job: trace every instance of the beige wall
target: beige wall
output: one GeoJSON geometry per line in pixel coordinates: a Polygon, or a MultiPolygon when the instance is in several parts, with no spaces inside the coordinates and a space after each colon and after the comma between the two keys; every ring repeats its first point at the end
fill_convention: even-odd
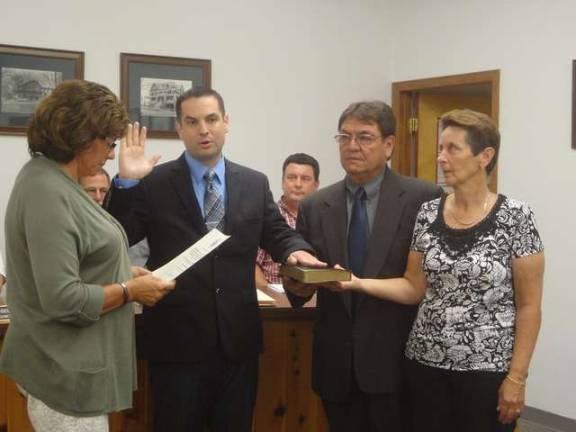
{"type": "MultiPolygon", "coordinates": [[[[378,42],[378,56],[373,55],[374,42],[382,39],[381,19],[386,17],[386,1],[295,0],[287,2],[262,0],[202,2],[193,0],[135,1],[102,0],[95,3],[70,0],[3,2],[0,14],[0,43],[85,51],[85,78],[107,85],[115,92],[119,91],[119,52],[212,59],[212,85],[224,95],[231,126],[224,152],[231,159],[267,173],[276,196],[280,193],[282,163],[288,154],[304,151],[316,156],[321,166],[321,183],[326,185],[342,177],[337,147],[333,140],[339,115],[350,101],[371,97],[389,98],[389,56],[391,40],[378,42]]],[[[5,207],[13,180],[27,158],[25,137],[0,136],[0,227],[3,227],[5,207]]],[[[162,155],[161,162],[176,158],[184,148],[178,140],[150,140],[150,151],[162,155]]],[[[106,166],[113,174],[118,168],[115,160],[106,166]]],[[[4,250],[4,233],[0,228],[0,249],[4,250]]]]}
{"type": "MultiPolygon", "coordinates": [[[[286,2],[264,0],[204,2],[178,0],[129,2],[102,0],[96,3],[68,0],[38,1],[3,3],[1,15],[0,36],[1,43],[86,51],[86,77],[119,90],[119,52],[125,52],[213,59],[213,85],[223,93],[231,119],[231,131],[225,152],[233,159],[269,173],[274,191],[280,191],[280,165],[286,154],[304,150],[317,156],[321,164],[321,182],[326,185],[342,176],[335,145],[332,140],[338,115],[350,101],[371,97],[389,99],[391,82],[492,69],[501,69],[500,123],[503,143],[499,167],[499,191],[532,204],[546,248],[547,262],[543,326],[528,385],[528,403],[532,406],[576,419],[575,363],[576,295],[574,268],[576,233],[576,152],[570,149],[571,89],[571,60],[576,58],[576,4],[571,0],[446,0],[438,3],[421,0],[297,0],[286,2]]],[[[3,223],[4,208],[15,174],[27,158],[24,138],[0,136],[0,227],[3,223]]],[[[150,146],[167,161],[183,150],[178,141],[152,140],[150,146]]],[[[0,229],[0,250],[4,236],[0,229]]]]}
{"type": "Polygon", "coordinates": [[[543,308],[543,323],[527,386],[527,403],[532,406],[571,418],[576,419],[576,393],[574,389],[576,357],[576,283],[574,277],[576,230],[576,152],[570,148],[571,132],[572,60],[576,58],[576,27],[574,23],[576,3],[570,0],[545,1],[541,0],[480,0],[429,2],[421,0],[403,0],[393,2],[394,25],[389,30],[395,37],[392,80],[397,81],[497,69],[501,70],[499,121],[502,137],[498,176],[498,192],[527,202],[533,207],[546,250],[546,269],[543,308]]]}

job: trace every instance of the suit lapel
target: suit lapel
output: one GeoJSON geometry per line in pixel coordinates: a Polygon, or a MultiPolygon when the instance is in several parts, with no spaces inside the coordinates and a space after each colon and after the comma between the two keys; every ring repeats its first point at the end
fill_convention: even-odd
{"type": "Polygon", "coordinates": [[[233,232],[234,228],[237,224],[237,220],[235,218],[236,212],[229,211],[232,209],[237,209],[241,208],[242,187],[243,187],[244,183],[241,179],[241,174],[234,164],[226,160],[225,162],[226,166],[225,171],[226,181],[225,223],[224,228],[225,233],[230,234],[233,232]]]}
{"type": "Polygon", "coordinates": [[[324,238],[326,239],[328,259],[330,264],[339,264],[343,266],[347,266],[347,254],[346,250],[347,246],[346,238],[347,224],[347,213],[345,184],[342,181],[337,187],[337,192],[325,200],[322,218],[322,226],[324,238]]]}
{"type": "Polygon", "coordinates": [[[184,154],[182,154],[177,163],[171,170],[171,174],[170,181],[176,193],[179,197],[188,214],[190,220],[194,229],[203,235],[206,231],[205,224],[193,189],[191,177],[189,169],[185,159],[184,154]]]}
{"type": "Polygon", "coordinates": [[[371,233],[368,244],[367,259],[365,270],[365,277],[373,277],[377,276],[390,251],[392,241],[396,235],[405,204],[404,197],[404,189],[401,184],[398,177],[394,172],[387,168],[381,185],[378,205],[371,233]]]}
{"type": "MultiPolygon", "coordinates": [[[[322,226],[323,236],[326,240],[327,254],[327,259],[330,265],[339,264],[344,267],[348,267],[347,244],[346,238],[347,228],[347,208],[345,182],[343,181],[335,186],[336,193],[329,196],[324,202],[324,208],[322,216],[322,226]]],[[[343,301],[349,314],[351,305],[350,296],[349,292],[344,291],[341,295],[343,301]]]]}

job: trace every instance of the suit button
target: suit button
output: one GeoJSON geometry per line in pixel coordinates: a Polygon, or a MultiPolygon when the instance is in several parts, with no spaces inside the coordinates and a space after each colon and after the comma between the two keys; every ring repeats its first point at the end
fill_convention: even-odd
{"type": "Polygon", "coordinates": [[[216,294],[219,294],[221,290],[222,289],[218,288],[216,290],[216,294]]]}

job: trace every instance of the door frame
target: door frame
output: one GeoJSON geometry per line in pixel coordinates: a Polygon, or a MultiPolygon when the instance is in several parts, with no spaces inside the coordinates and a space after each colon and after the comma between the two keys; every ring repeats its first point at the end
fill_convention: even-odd
{"type": "MultiPolygon", "coordinates": [[[[459,86],[480,85],[490,85],[491,111],[490,115],[497,125],[499,124],[499,96],[500,70],[491,70],[478,72],[454,75],[411,80],[392,83],[392,108],[397,121],[395,150],[392,159],[392,166],[396,171],[406,175],[411,175],[414,171],[413,162],[414,164],[413,151],[409,144],[409,120],[411,116],[411,105],[412,97],[422,91],[436,89],[453,89],[459,86]]],[[[498,166],[496,166],[490,178],[490,188],[496,191],[498,166]]]]}

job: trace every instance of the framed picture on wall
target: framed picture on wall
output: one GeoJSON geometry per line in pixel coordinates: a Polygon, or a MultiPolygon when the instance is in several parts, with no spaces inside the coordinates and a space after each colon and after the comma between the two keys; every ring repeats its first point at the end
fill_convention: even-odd
{"type": "Polygon", "coordinates": [[[176,131],[176,125],[175,102],[179,95],[191,88],[211,88],[211,61],[207,60],[122,53],[121,54],[121,98],[128,110],[131,121],[138,121],[140,125],[147,127],[147,136],[155,138],[178,138],[176,131]]]}
{"type": "Polygon", "coordinates": [[[39,101],[64,80],[75,79],[82,79],[84,72],[84,53],[80,52],[6,45],[0,45],[0,133],[11,135],[25,135],[27,123],[39,101]]]}

